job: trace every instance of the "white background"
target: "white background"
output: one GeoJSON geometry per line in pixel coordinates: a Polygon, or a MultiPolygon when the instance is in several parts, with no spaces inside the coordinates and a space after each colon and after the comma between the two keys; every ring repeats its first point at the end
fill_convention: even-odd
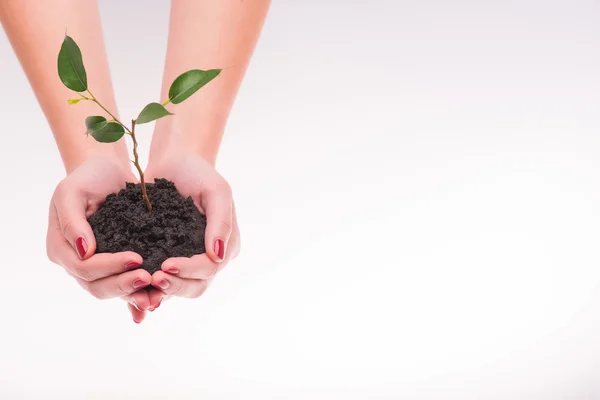
{"type": "MultiPolygon", "coordinates": [[[[597,1],[316,1],[275,1],[229,123],[218,167],[234,188],[242,232],[242,252],[200,300],[167,302],[140,326],[133,324],[122,301],[99,302],[82,291],[62,270],[45,259],[45,235],[48,200],[64,172],[49,129],[7,40],[0,35],[0,399],[591,399],[600,398],[600,6],[597,1]]],[[[158,96],[166,43],[168,2],[101,1],[107,44],[121,115],[132,115],[158,96]]],[[[141,148],[146,156],[152,130],[148,128],[141,148]]]]}

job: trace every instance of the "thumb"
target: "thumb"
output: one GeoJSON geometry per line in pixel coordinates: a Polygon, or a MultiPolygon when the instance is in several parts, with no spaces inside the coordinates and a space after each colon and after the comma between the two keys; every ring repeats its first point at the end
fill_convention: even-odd
{"type": "Polygon", "coordinates": [[[232,230],[232,197],[231,190],[228,185],[222,186],[224,187],[206,192],[202,197],[202,208],[206,211],[207,225],[205,235],[205,244],[207,256],[215,262],[222,262],[225,258],[228,243],[232,230]]]}
{"type": "Polygon", "coordinates": [[[77,253],[80,259],[87,259],[96,251],[96,243],[94,235],[86,217],[86,199],[76,189],[59,185],[55,193],[53,201],[62,234],[71,245],[77,253]]]}

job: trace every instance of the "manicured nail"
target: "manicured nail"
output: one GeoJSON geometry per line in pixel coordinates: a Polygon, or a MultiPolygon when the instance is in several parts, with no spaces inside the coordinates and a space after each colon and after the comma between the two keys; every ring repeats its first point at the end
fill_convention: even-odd
{"type": "Polygon", "coordinates": [[[126,265],[126,269],[133,269],[139,267],[141,265],[140,263],[135,261],[132,261],[127,264],[126,265]]]}
{"type": "Polygon", "coordinates": [[[217,256],[221,262],[224,258],[225,248],[224,242],[222,239],[216,238],[218,239],[215,239],[213,248],[214,252],[217,256]]]}
{"type": "Polygon", "coordinates": [[[139,279],[133,282],[133,288],[136,289],[143,288],[141,287],[147,286],[147,283],[142,280],[139,279]]]}
{"type": "Polygon", "coordinates": [[[169,285],[169,282],[166,280],[162,280],[157,283],[157,284],[160,288],[164,290],[168,289],[169,285]]]}
{"type": "Polygon", "coordinates": [[[179,274],[180,271],[176,268],[172,267],[169,268],[165,271],[170,274],[179,274]]]}
{"type": "Polygon", "coordinates": [[[76,241],[76,250],[80,259],[84,258],[87,252],[88,248],[86,240],[82,237],[79,237],[76,241]]]}

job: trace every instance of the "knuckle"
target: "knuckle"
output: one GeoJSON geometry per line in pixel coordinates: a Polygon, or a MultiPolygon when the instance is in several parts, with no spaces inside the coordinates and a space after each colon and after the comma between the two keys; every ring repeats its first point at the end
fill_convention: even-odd
{"type": "Polygon", "coordinates": [[[219,185],[220,188],[223,192],[224,193],[232,194],[231,185],[224,179],[223,178],[221,182],[219,185]]]}
{"type": "Polygon", "coordinates": [[[237,239],[235,245],[234,247],[233,245],[233,253],[232,258],[237,258],[241,251],[241,248],[242,242],[238,231],[237,239]]]}
{"type": "Polygon", "coordinates": [[[64,194],[67,190],[68,184],[66,181],[67,180],[62,180],[57,185],[54,193],[55,197],[59,197],[64,194]]]}
{"type": "Polygon", "coordinates": [[[47,240],[46,251],[46,253],[48,260],[55,264],[58,264],[58,261],[55,255],[55,252],[53,248],[47,240]]]}
{"type": "Polygon", "coordinates": [[[71,218],[64,216],[60,216],[59,219],[59,223],[61,227],[61,232],[64,237],[67,237],[67,234],[73,222],[71,218]]]}
{"type": "Polygon", "coordinates": [[[180,296],[181,293],[183,289],[183,284],[178,284],[177,287],[173,288],[174,289],[170,292],[172,293],[167,293],[173,296],[180,296]]]}
{"type": "Polygon", "coordinates": [[[207,288],[207,286],[205,285],[199,285],[199,287],[195,288],[191,294],[190,298],[198,298],[202,296],[205,292],[207,288]]]}
{"type": "Polygon", "coordinates": [[[102,291],[95,285],[89,285],[88,283],[87,287],[87,291],[95,298],[99,300],[105,299],[102,291]]]}
{"type": "Polygon", "coordinates": [[[220,223],[221,227],[224,232],[230,233],[232,230],[232,225],[231,221],[227,220],[221,220],[220,223]]]}
{"type": "Polygon", "coordinates": [[[232,252],[231,259],[234,259],[238,257],[240,253],[241,249],[241,244],[238,240],[238,243],[234,247],[232,252]]]}
{"type": "Polygon", "coordinates": [[[73,268],[73,274],[78,277],[84,281],[89,282],[91,282],[95,280],[93,274],[89,269],[84,266],[77,266],[73,268]]]}
{"type": "Polygon", "coordinates": [[[225,195],[226,195],[231,198],[233,193],[230,185],[227,181],[223,180],[221,184],[219,186],[219,190],[225,195]]]}
{"type": "Polygon", "coordinates": [[[204,278],[205,279],[210,279],[214,278],[219,271],[222,263],[215,263],[212,267],[209,272],[204,278]]]}
{"type": "Polygon", "coordinates": [[[222,177],[218,175],[218,178],[207,183],[206,188],[208,190],[225,197],[232,197],[232,191],[231,187],[227,181],[222,177]]]}
{"type": "Polygon", "coordinates": [[[130,290],[129,292],[126,288],[125,290],[125,285],[121,282],[117,284],[118,297],[126,296],[130,294],[130,290]]]}

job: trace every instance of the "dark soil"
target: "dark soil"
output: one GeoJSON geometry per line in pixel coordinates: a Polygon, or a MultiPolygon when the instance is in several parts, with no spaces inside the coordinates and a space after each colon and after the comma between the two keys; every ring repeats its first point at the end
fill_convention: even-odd
{"type": "Polygon", "coordinates": [[[147,184],[147,193],[153,208],[149,213],[143,200],[140,184],[129,183],[117,194],[109,194],[102,206],[88,219],[96,239],[97,247],[96,253],[113,253],[125,251],[132,251],[141,255],[144,261],[141,267],[151,274],[159,270],[166,259],[172,257],[190,257],[196,254],[205,253],[204,238],[207,218],[201,214],[191,198],[184,199],[177,191],[173,182],[163,179],[156,179],[154,184],[147,184]]]}

